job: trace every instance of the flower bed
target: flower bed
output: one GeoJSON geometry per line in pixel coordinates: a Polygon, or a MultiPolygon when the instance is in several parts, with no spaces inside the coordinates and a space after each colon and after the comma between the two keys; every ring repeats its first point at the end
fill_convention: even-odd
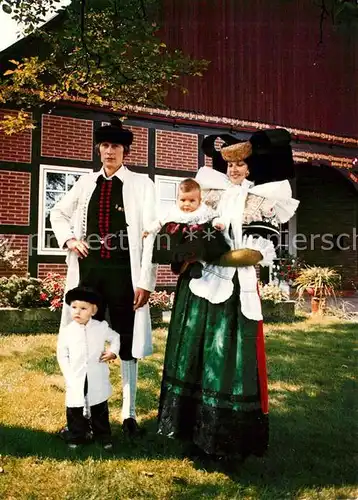
{"type": "Polygon", "coordinates": [[[289,299],[289,295],[277,285],[273,284],[268,284],[264,285],[260,284],[259,286],[262,308],[262,313],[264,321],[292,321],[295,316],[295,301],[289,299]]]}
{"type": "Polygon", "coordinates": [[[44,280],[28,276],[22,277],[14,275],[0,278],[0,333],[57,333],[59,328],[64,289],[64,279],[60,274],[49,273],[44,280]]]}
{"type": "Polygon", "coordinates": [[[163,320],[163,312],[171,310],[173,304],[174,298],[174,292],[169,294],[165,291],[155,291],[151,293],[148,303],[150,308],[150,312],[152,323],[155,324],[161,323],[163,320]]]}

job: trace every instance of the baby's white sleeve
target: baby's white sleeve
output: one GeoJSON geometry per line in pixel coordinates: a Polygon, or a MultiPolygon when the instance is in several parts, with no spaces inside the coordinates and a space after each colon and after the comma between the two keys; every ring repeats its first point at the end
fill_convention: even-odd
{"type": "Polygon", "coordinates": [[[162,223],[162,222],[158,219],[149,224],[148,227],[144,230],[151,234],[159,232],[163,224],[162,223]]]}

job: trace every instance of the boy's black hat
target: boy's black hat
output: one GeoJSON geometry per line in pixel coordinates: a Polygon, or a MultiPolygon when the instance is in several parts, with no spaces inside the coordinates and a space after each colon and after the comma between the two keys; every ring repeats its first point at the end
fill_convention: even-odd
{"type": "Polygon", "coordinates": [[[133,141],[133,133],[128,129],[123,127],[122,123],[119,119],[111,120],[110,125],[105,125],[94,131],[95,139],[95,143],[99,144],[103,142],[107,142],[115,144],[120,144],[124,146],[130,146],[133,141]]]}
{"type": "Polygon", "coordinates": [[[84,301],[95,305],[99,307],[101,303],[101,298],[99,294],[93,289],[89,287],[79,286],[68,291],[65,296],[65,300],[66,304],[71,305],[72,302],[76,300],[84,301]]]}

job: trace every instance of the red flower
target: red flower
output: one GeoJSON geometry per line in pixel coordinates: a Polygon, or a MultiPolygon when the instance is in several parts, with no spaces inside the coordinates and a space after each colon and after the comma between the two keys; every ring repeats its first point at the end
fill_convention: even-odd
{"type": "Polygon", "coordinates": [[[46,293],[42,292],[40,295],[40,300],[45,301],[48,299],[48,295],[46,293]]]}

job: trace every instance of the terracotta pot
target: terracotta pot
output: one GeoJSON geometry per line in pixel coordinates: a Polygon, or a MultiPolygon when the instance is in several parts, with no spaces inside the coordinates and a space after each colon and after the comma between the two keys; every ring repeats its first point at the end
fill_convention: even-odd
{"type": "Polygon", "coordinates": [[[323,315],[324,313],[326,303],[326,299],[325,298],[313,297],[311,299],[311,311],[313,315],[323,315]]]}

